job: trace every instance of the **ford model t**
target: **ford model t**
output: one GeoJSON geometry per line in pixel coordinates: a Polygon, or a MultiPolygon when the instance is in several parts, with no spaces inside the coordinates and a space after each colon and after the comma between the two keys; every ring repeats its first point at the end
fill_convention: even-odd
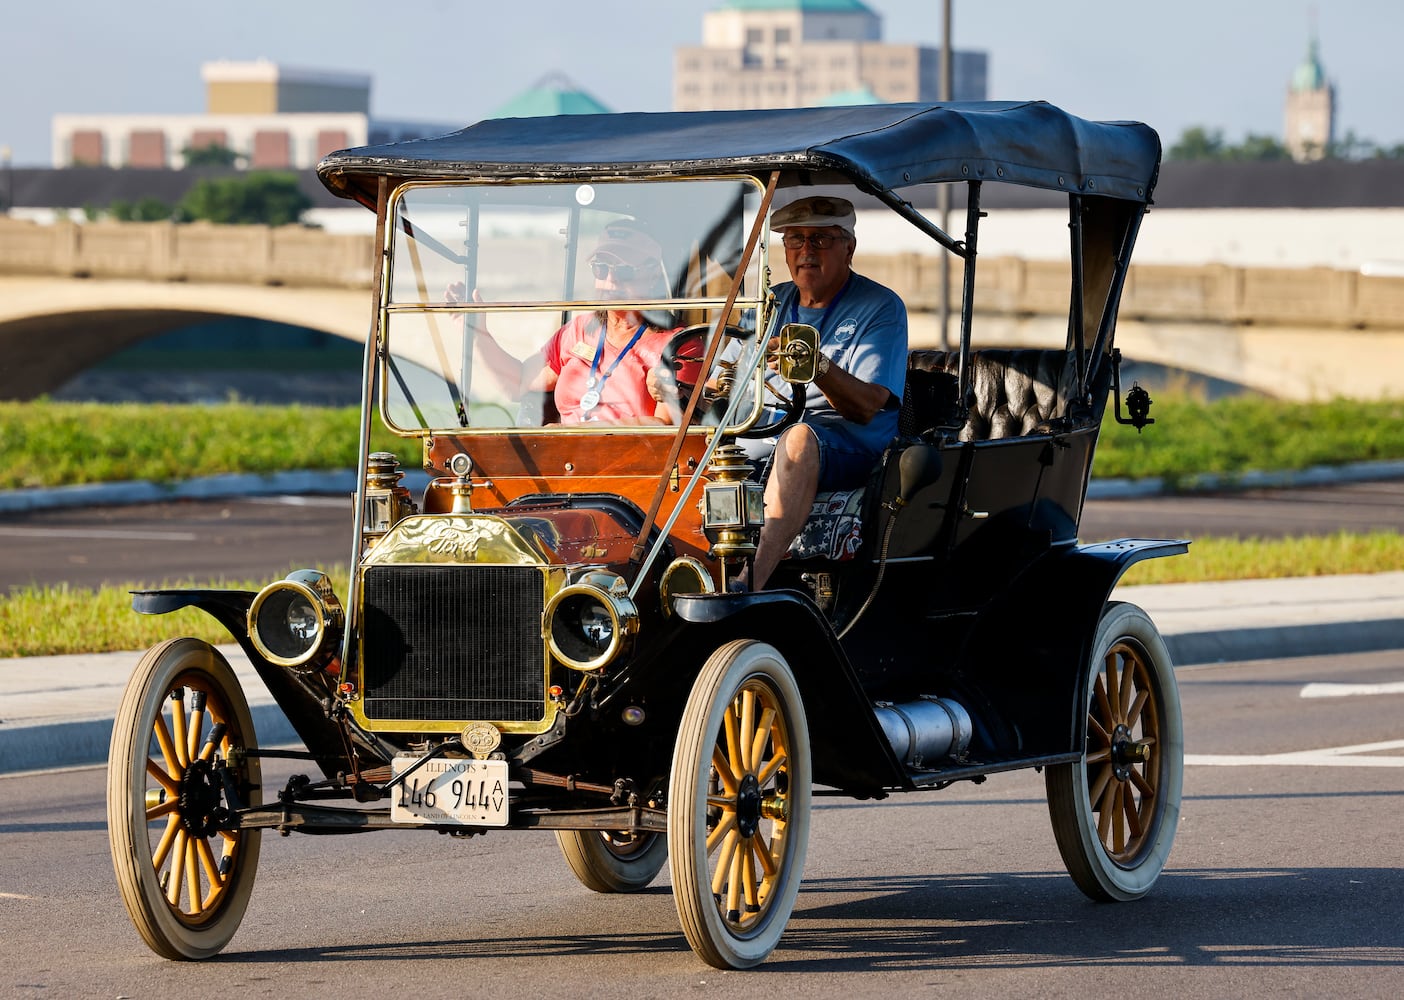
{"type": "MultiPolygon", "coordinates": [[[[727,969],[757,965],[777,946],[800,890],[813,794],[883,799],[1021,768],[1042,768],[1057,845],[1077,887],[1096,900],[1133,900],[1150,890],[1170,853],[1181,795],[1182,730],[1173,668],[1156,627],[1140,609],[1108,599],[1130,563],[1185,551],[1185,542],[1133,539],[1079,545],[1080,516],[1108,396],[1122,420],[1114,336],[1119,298],[1160,163],[1156,132],[1138,123],[1091,123],[1039,102],[609,115],[487,121],[439,138],[337,151],[318,166],[327,187],[375,213],[373,307],[365,357],[358,477],[345,592],[320,571],[299,570],[259,591],[146,590],[133,597],[142,614],[197,606],[228,627],[300,737],[306,773],[268,787],[245,694],[218,649],[189,637],[157,644],[138,664],[115,722],[109,776],[109,826],[117,879],[127,910],[146,943],[166,958],[208,958],[230,941],[250,900],[263,830],[322,834],[408,828],[470,836],[504,830],[552,830],[573,876],[594,892],[639,891],[667,864],[686,940],[706,963],[727,969]],[[744,586],[766,511],[754,449],[797,421],[825,363],[817,332],[777,304],[785,264],[773,216],[799,197],[839,197],[931,241],[920,267],[951,254],[959,311],[958,346],[910,350],[897,430],[860,488],[817,496],[812,517],[763,589],[744,586]],[[982,348],[975,303],[982,194],[998,184],[1039,190],[1065,207],[1069,254],[1066,343],[1057,349],[982,348]],[[567,406],[547,360],[554,350],[590,371],[567,406]],[[944,183],[958,196],[961,236],[932,221],[931,192],[944,183]],[[630,348],[605,350],[605,318],[619,311],[641,319],[630,348]],[[377,419],[402,441],[395,453],[370,448],[377,419]],[[402,469],[422,462],[428,486],[410,491],[402,469]]],[[[1128,395],[1126,422],[1146,423],[1147,396],[1128,395]]]]}

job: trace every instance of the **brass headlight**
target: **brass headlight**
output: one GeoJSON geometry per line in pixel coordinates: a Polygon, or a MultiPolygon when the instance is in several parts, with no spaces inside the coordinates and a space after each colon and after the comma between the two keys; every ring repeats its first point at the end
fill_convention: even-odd
{"type": "Polygon", "coordinates": [[[248,613],[249,635],[256,649],[270,662],[290,668],[314,668],[326,656],[335,651],[341,639],[345,620],[344,612],[327,576],[315,570],[299,570],[261,590],[252,603],[248,613]]]}
{"type": "Polygon", "coordinates": [[[616,658],[629,644],[639,628],[639,616],[623,579],[612,573],[598,571],[587,574],[552,597],[545,610],[548,644],[553,654],[566,666],[581,671],[597,670],[616,658]]]}

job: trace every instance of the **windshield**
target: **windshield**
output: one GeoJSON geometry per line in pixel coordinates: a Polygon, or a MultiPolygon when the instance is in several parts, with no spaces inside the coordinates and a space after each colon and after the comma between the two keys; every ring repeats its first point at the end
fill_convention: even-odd
{"type": "Polygon", "coordinates": [[[699,366],[730,289],[763,192],[751,179],[725,178],[678,181],[523,184],[422,183],[402,187],[392,207],[380,400],[386,423],[404,432],[545,427],[575,428],[616,424],[664,429],[677,423],[691,389],[701,383],[708,391],[700,423],[716,423],[731,391],[739,395],[736,420],[746,419],[754,405],[755,329],[765,285],[759,248],[742,278],[717,369],[704,378],[699,366]],[[729,377],[738,360],[743,377],[729,377]]]}

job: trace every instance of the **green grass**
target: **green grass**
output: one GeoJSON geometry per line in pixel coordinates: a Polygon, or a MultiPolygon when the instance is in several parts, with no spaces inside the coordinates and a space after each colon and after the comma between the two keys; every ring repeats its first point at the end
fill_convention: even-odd
{"type": "MultiPolygon", "coordinates": [[[[169,481],[228,473],[262,473],[306,469],[350,469],[357,460],[357,408],[277,407],[235,402],[217,405],[112,404],[40,402],[0,402],[0,490],[131,480],[169,481]]],[[[1157,422],[1141,431],[1113,422],[1110,405],[1093,471],[1098,478],[1164,478],[1173,486],[1204,473],[1230,477],[1251,470],[1296,470],[1315,465],[1404,458],[1404,400],[1372,401],[1341,400],[1312,404],[1239,397],[1209,403],[1167,393],[1150,411],[1157,422]]],[[[419,461],[412,444],[376,426],[372,448],[397,452],[406,468],[419,461]]]]}
{"type": "MultiPolygon", "coordinates": [[[[216,406],[71,404],[42,401],[24,403],[0,402],[0,489],[145,479],[167,481],[234,472],[265,473],[298,469],[350,469],[356,462],[358,411],[354,408],[275,407],[233,402],[216,406]]],[[[1174,485],[1206,473],[1230,477],[1252,470],[1295,470],[1317,465],[1404,458],[1404,401],[1334,401],[1315,405],[1236,397],[1212,403],[1168,394],[1151,409],[1157,422],[1140,433],[1106,419],[1093,475],[1103,478],[1161,477],[1174,485]]],[[[193,609],[155,618],[132,613],[127,586],[92,589],[63,586],[14,588],[0,598],[0,657],[143,649],[170,635],[188,634],[222,644],[230,637],[210,617],[193,609]]],[[[1141,562],[1130,569],[1123,582],[1133,584],[1404,571],[1404,539],[1394,531],[1274,540],[1205,538],[1193,543],[1189,556],[1141,562]]],[[[371,447],[398,452],[407,467],[417,463],[415,447],[377,427],[371,447]]],[[[270,580],[253,581],[180,581],[162,586],[217,586],[255,591],[270,580]]],[[[344,596],[346,571],[329,570],[344,596]]]]}

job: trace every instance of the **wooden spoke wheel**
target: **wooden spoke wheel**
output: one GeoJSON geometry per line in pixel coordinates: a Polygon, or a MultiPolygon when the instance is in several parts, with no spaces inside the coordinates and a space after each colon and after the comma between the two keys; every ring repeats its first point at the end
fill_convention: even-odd
{"type": "Polygon", "coordinates": [[[1178,822],[1182,788],[1183,750],[1182,721],[1172,662],[1161,636],[1147,615],[1133,604],[1109,603],[1099,624],[1086,680],[1087,727],[1086,752],[1081,762],[1047,768],[1048,803],[1056,840],[1068,871],[1084,894],[1099,901],[1132,900],[1148,893],[1168,858],[1178,822]]]}
{"type": "Polygon", "coordinates": [[[786,661],[771,645],[740,639],[718,649],[705,664],[690,693],[680,725],[670,776],[668,839],[676,906],[687,939],[700,958],[716,968],[747,968],[762,962],[777,944],[792,911],[801,879],[809,829],[811,769],[807,724],[798,688],[786,661]]]}
{"type": "Polygon", "coordinates": [[[216,954],[229,942],[241,922],[252,889],[260,843],[259,832],[238,830],[231,811],[239,805],[261,805],[259,763],[241,752],[256,747],[252,718],[237,678],[220,652],[205,642],[186,637],[159,644],[144,655],[130,679],[115,719],[109,759],[107,796],[109,836],[117,882],[125,906],[140,935],[157,954],[170,959],[201,959],[216,954]]]}
{"type": "Polygon", "coordinates": [[[571,870],[586,888],[599,893],[618,893],[635,892],[647,887],[659,873],[667,859],[667,840],[661,833],[633,834],[615,831],[558,831],[556,835],[559,846],[571,870]]]}

